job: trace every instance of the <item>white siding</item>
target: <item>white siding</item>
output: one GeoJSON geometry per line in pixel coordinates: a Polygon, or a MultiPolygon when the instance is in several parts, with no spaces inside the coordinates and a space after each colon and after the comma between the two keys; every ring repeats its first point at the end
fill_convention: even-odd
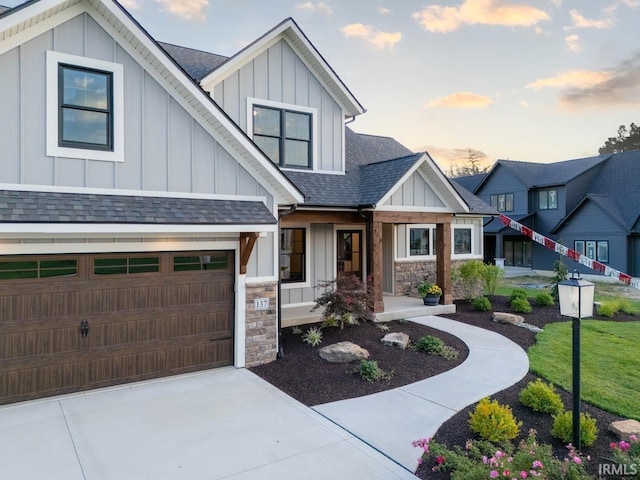
{"type": "Polygon", "coordinates": [[[248,131],[247,118],[247,108],[248,98],[262,99],[294,106],[299,106],[316,109],[318,113],[317,125],[318,131],[317,157],[314,169],[325,171],[343,171],[343,144],[344,112],[286,41],[281,40],[214,86],[212,96],[231,118],[246,132],[248,131]]]}
{"type": "Polygon", "coordinates": [[[425,207],[442,208],[446,206],[419,172],[414,172],[392,195],[385,205],[396,206],[406,206],[425,207]]]}

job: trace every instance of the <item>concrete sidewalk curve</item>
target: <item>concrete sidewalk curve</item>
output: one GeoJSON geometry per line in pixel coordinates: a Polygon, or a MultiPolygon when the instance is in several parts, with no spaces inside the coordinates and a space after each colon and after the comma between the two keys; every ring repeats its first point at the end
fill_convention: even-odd
{"type": "Polygon", "coordinates": [[[312,408],[324,416],[395,461],[411,472],[415,472],[420,451],[412,446],[412,441],[433,436],[442,424],[460,410],[484,397],[498,392],[515,384],[525,376],[529,368],[528,358],[525,351],[515,343],[503,336],[491,331],[437,316],[424,316],[408,319],[414,322],[447,332],[463,340],[469,349],[468,358],[459,366],[445,373],[402,387],[371,395],[319,405],[312,408]]]}

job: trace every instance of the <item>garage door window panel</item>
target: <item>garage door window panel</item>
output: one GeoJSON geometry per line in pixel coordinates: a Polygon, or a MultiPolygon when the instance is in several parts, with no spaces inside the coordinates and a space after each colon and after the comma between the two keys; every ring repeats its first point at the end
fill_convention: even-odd
{"type": "Polygon", "coordinates": [[[224,254],[220,255],[212,254],[211,255],[193,256],[175,256],[173,260],[173,272],[183,272],[209,270],[226,270],[229,268],[228,261],[228,255],[224,254]]]}
{"type": "Polygon", "coordinates": [[[22,260],[18,261],[10,260],[0,262],[0,280],[42,279],[51,277],[70,276],[77,276],[77,259],[61,259],[59,260],[22,260]]]}
{"type": "Polygon", "coordinates": [[[158,273],[160,270],[160,261],[159,257],[115,257],[113,258],[95,258],[94,261],[93,271],[94,275],[123,275],[149,273],[158,273]]]}

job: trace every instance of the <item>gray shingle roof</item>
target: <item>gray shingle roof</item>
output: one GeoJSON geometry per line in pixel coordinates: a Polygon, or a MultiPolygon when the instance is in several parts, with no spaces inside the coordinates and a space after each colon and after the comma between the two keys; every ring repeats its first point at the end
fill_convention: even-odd
{"type": "Polygon", "coordinates": [[[230,58],[219,55],[198,50],[179,46],[163,42],[157,42],[178,64],[194,80],[199,81],[209,73],[230,58]]]}
{"type": "Polygon", "coordinates": [[[261,201],[243,201],[135,196],[19,191],[0,190],[0,223],[111,223],[134,224],[197,224],[204,225],[271,224],[277,223],[276,219],[261,201]]]}
{"type": "Polygon", "coordinates": [[[478,197],[458,182],[458,177],[453,179],[448,179],[455,189],[469,207],[470,213],[486,215],[497,215],[500,213],[484,201],[478,197]]]}
{"type": "Polygon", "coordinates": [[[480,173],[482,174],[469,175],[457,177],[449,178],[470,192],[474,192],[476,189],[488,174],[486,173],[480,173]]]}

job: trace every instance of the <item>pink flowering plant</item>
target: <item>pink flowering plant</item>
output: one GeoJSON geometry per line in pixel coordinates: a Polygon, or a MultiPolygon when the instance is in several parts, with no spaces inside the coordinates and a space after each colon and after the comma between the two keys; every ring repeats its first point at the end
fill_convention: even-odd
{"type": "Polygon", "coordinates": [[[629,478],[640,479],[640,439],[635,435],[630,435],[629,441],[620,440],[619,442],[612,442],[610,445],[612,456],[612,460],[621,465],[634,465],[635,475],[629,478]]]}
{"type": "Polygon", "coordinates": [[[570,445],[566,457],[562,460],[553,456],[551,445],[537,443],[535,430],[531,429],[526,439],[521,440],[516,450],[509,443],[499,446],[485,440],[468,440],[464,447],[455,446],[451,449],[431,439],[423,439],[412,442],[414,447],[421,448],[423,452],[418,463],[425,463],[435,471],[448,471],[451,480],[483,480],[487,479],[518,480],[532,478],[555,480],[585,480],[594,478],[586,472],[583,458],[570,445]]]}

